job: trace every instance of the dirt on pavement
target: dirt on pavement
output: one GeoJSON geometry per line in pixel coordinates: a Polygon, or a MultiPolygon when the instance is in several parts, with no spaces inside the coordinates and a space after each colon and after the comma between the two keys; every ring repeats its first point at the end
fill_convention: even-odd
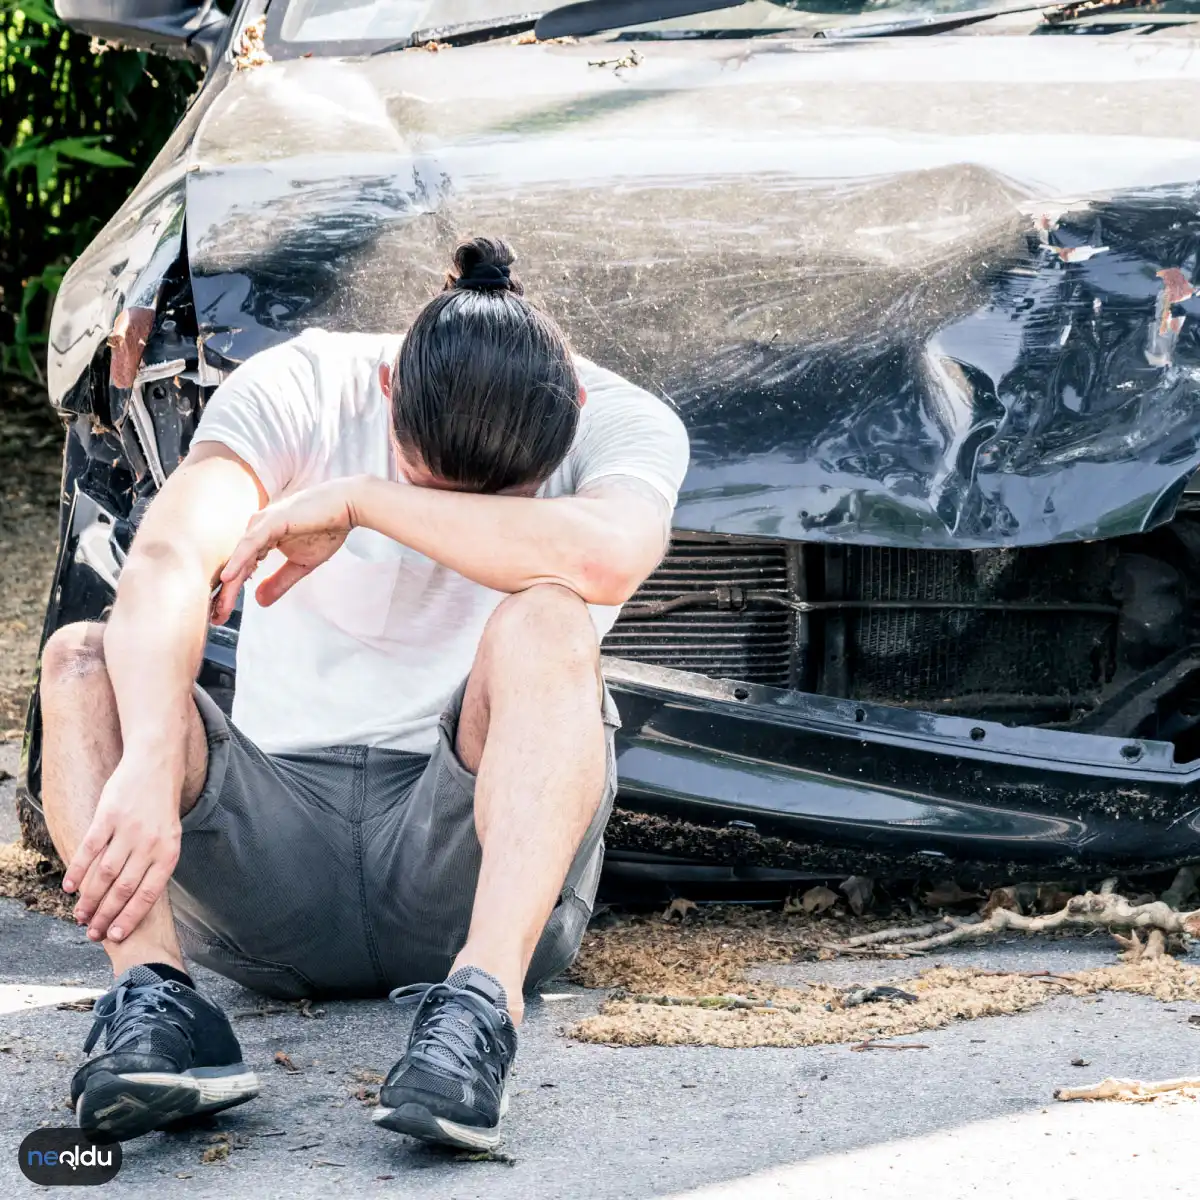
{"type": "Polygon", "coordinates": [[[35,678],[36,659],[56,549],[57,531],[57,502],[63,440],[62,426],[42,394],[21,384],[0,389],[0,737],[15,738],[21,735],[27,701],[35,678]]]}

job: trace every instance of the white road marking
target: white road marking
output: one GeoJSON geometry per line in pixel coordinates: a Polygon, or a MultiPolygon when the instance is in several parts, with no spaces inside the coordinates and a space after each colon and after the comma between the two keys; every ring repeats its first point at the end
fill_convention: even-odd
{"type": "Polygon", "coordinates": [[[794,1163],[671,1196],[666,1200],[811,1200],[815,1197],[871,1196],[871,1200],[1008,1200],[1022,1196],[1054,1196],[1069,1200],[1127,1200],[1130,1195],[1154,1196],[1155,1200],[1195,1197],[1195,1138],[1200,1125],[1200,1105],[1195,1102],[1130,1104],[1114,1102],[1050,1103],[1046,1108],[944,1129],[924,1136],[891,1141],[794,1163]]]}
{"type": "Polygon", "coordinates": [[[68,986],[17,984],[0,984],[0,1015],[26,1011],[37,1008],[53,1006],[60,1003],[98,997],[104,994],[102,990],[68,986]]]}

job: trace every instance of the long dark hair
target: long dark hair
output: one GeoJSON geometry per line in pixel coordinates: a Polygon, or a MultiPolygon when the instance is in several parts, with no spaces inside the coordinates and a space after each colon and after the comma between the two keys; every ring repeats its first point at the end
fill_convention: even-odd
{"type": "Polygon", "coordinates": [[[579,383],[565,336],[551,319],[523,297],[523,286],[511,269],[515,254],[502,239],[476,237],[459,244],[443,290],[420,311],[404,339],[392,376],[392,424],[404,453],[417,457],[434,476],[464,490],[490,493],[543,482],[567,455],[579,421],[579,383]]]}

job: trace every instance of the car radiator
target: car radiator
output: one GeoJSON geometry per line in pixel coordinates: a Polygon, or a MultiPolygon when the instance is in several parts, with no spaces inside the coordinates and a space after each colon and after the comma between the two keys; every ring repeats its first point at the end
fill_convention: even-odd
{"type": "Polygon", "coordinates": [[[1039,548],[959,551],[806,544],[677,534],[663,563],[631,599],[604,643],[604,653],[716,677],[771,684],[846,697],[1029,721],[1062,719],[1092,702],[1114,675],[1118,610],[1110,590],[1116,546],[1102,542],[1039,548]]]}
{"type": "Polygon", "coordinates": [[[785,603],[794,590],[788,573],[793,556],[787,543],[676,538],[661,565],[626,605],[618,622],[604,640],[603,653],[716,677],[786,686],[793,680],[795,619],[785,603]],[[746,592],[767,592],[777,601],[746,600],[746,592]]]}

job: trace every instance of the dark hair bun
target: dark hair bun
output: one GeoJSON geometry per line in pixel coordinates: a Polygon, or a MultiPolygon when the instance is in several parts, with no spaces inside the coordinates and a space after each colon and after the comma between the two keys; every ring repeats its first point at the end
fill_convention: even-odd
{"type": "Polygon", "coordinates": [[[516,257],[506,242],[499,238],[477,237],[460,242],[454,253],[454,265],[446,277],[445,288],[450,289],[510,291],[520,295],[524,293],[523,285],[510,268],[516,257]]]}

